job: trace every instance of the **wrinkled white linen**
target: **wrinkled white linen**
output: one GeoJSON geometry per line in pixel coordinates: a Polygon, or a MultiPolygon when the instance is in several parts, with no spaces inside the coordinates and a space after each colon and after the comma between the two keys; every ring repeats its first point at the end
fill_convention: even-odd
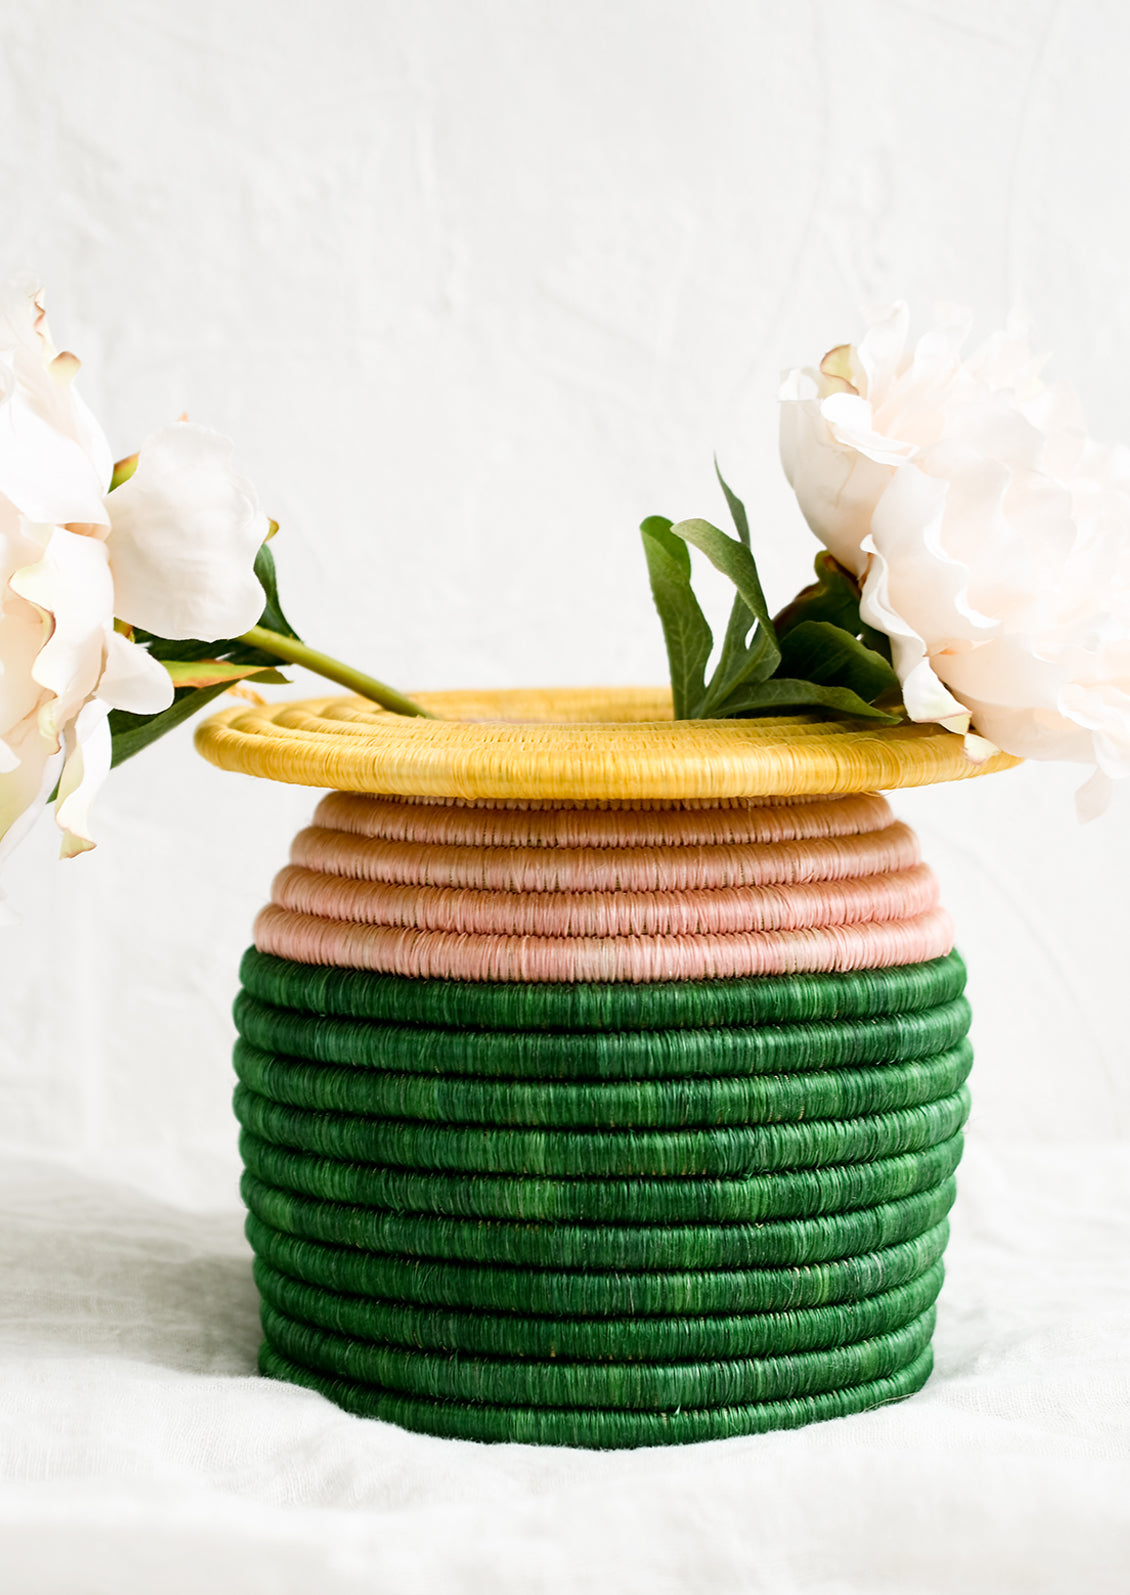
{"type": "Polygon", "coordinates": [[[884,1410],[790,1433],[671,1449],[604,1454],[435,1440],[344,1414],[317,1395],[256,1377],[257,1306],[238,1209],[196,1213],[64,1166],[10,1160],[2,1178],[0,1441],[0,1555],[6,1595],[227,1595],[432,1595],[603,1595],[726,1595],[730,1592],[837,1595],[961,1595],[1125,1590],[1130,1561],[1130,1154],[1125,1147],[982,1147],[975,1128],[962,1170],[931,1382],[920,1396],[884,1410]]]}

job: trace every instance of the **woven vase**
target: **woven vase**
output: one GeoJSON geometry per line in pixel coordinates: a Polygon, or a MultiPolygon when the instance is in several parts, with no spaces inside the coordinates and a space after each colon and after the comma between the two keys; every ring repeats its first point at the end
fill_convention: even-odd
{"type": "Polygon", "coordinates": [[[600,1447],[674,1443],[758,1432],[856,1412],[911,1394],[925,1382],[971,1066],[963,969],[931,874],[878,790],[981,774],[1016,762],[1002,755],[977,766],[952,734],[912,725],[880,730],[808,719],[673,723],[666,693],[625,690],[422,696],[444,720],[403,720],[352,698],[227,711],[200,728],[198,746],[222,767],[330,789],[276,880],[243,964],[235,1060],[249,1233],[263,1308],[262,1372],[317,1389],[346,1408],[436,1435],[600,1447]]]}

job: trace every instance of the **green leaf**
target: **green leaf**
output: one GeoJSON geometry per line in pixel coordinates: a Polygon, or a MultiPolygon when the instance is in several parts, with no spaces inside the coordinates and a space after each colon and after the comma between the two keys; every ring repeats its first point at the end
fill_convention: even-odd
{"type": "Polygon", "coordinates": [[[865,645],[849,632],[830,622],[807,620],[792,627],[781,639],[781,669],[786,675],[819,684],[847,687],[871,704],[883,694],[900,691],[899,679],[888,661],[865,645]]]}
{"type": "Polygon", "coordinates": [[[758,622],[740,595],[736,594],[725,633],[718,662],[703,699],[699,717],[711,717],[713,703],[725,698],[734,688],[751,679],[762,679],[773,670],[767,652],[760,642],[760,630],[755,634],[752,648],[749,642],[750,633],[758,622]]]}
{"type": "Polygon", "coordinates": [[[721,473],[716,456],[714,462],[716,476],[725,497],[741,541],[747,549],[752,548],[747,514],[744,504],[730,488],[721,473]]]}
{"type": "Polygon", "coordinates": [[[108,715],[112,741],[112,765],[117,766],[188,719],[226,690],[230,683],[220,682],[211,686],[178,691],[170,708],[152,716],[145,716],[114,710],[108,715]]]}
{"type": "Polygon", "coordinates": [[[860,624],[859,612],[860,592],[854,577],[823,550],[815,559],[816,581],[800,591],[774,619],[779,639],[783,638],[793,627],[806,621],[828,622],[858,636],[860,624]]]}
{"type": "Polygon", "coordinates": [[[827,622],[862,639],[867,647],[889,661],[891,657],[890,637],[863,623],[860,614],[860,589],[855,577],[826,551],[822,551],[815,559],[816,582],[803,589],[774,619],[778,637],[782,638],[796,626],[807,621],[827,622]]]}
{"type": "Polygon", "coordinates": [[[265,541],[259,549],[254,564],[254,571],[264,590],[267,602],[258,624],[266,629],[300,640],[297,633],[286,619],[278,599],[276,568],[269,543],[265,541]]]}
{"type": "Polygon", "coordinates": [[[671,534],[700,549],[717,569],[733,581],[745,603],[769,636],[773,636],[772,626],[756,566],[751,553],[743,544],[703,519],[688,519],[671,526],[671,534]]]}
{"type": "Polygon", "coordinates": [[[672,526],[671,534],[698,548],[716,568],[733,581],[745,606],[757,622],[757,628],[746,652],[742,676],[747,680],[751,674],[764,678],[771,675],[779,663],[780,653],[755,563],[748,548],[705,520],[689,519],[672,526]]]}
{"type": "Polygon", "coordinates": [[[759,626],[750,645],[748,640],[751,629],[758,623],[740,595],[736,594],[716,668],[708,685],[696,718],[713,718],[717,713],[716,706],[730,697],[738,688],[770,678],[779,663],[779,655],[765,642],[765,634],[759,626]]]}
{"type": "Polygon", "coordinates": [[[234,663],[215,659],[196,660],[161,660],[176,688],[199,688],[221,683],[229,684],[244,679],[258,682],[287,685],[289,679],[276,669],[234,663]]]}
{"type": "Polygon", "coordinates": [[[899,723],[901,716],[868,703],[848,688],[822,685],[788,678],[776,677],[741,690],[717,710],[717,718],[747,717],[809,709],[886,724],[899,723]]]}
{"type": "Polygon", "coordinates": [[[744,505],[728,487],[715,461],[716,472],[738,533],[737,540],[705,520],[691,519],[674,524],[655,516],[641,525],[656,604],[665,628],[677,718],[736,717],[804,712],[847,717],[886,725],[897,724],[902,716],[888,708],[901,689],[890,663],[889,640],[861,622],[859,588],[853,576],[824,551],[816,559],[816,580],[772,621],[752,553],[748,518],[744,505]],[[692,592],[690,547],[698,548],[737,588],[715,671],[708,686],[702,685],[711,642],[710,629],[692,592]]]}
{"type": "MultiPolygon", "coordinates": [[[[710,717],[713,703],[723,700],[738,686],[751,679],[760,679],[772,673],[773,666],[759,637],[753,650],[749,646],[749,635],[758,619],[740,594],[735,595],[715,672],[707,689],[700,712],[700,717],[710,717]]],[[[743,545],[749,550],[751,543],[747,514],[744,504],[732,491],[722,475],[716,456],[714,462],[715,472],[743,545]]]]}
{"type": "Polygon", "coordinates": [[[162,639],[140,631],[134,631],[134,640],[148,649],[152,656],[166,665],[179,662],[196,663],[219,661],[260,669],[278,667],[278,657],[239,639],[202,640],[198,639],[162,639]]]}
{"type": "Polygon", "coordinates": [[[703,698],[705,670],[713,642],[711,631],[691,587],[691,559],[686,543],[673,535],[670,520],[655,516],[646,519],[640,526],[653,598],[663,627],[670,669],[675,719],[692,718],[703,698]]]}

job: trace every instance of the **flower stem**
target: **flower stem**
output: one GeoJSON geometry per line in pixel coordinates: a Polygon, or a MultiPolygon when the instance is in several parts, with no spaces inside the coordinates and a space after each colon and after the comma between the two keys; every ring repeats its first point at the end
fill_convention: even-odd
{"type": "Polygon", "coordinates": [[[392,712],[408,716],[439,718],[429,711],[394,689],[310,647],[298,640],[256,625],[238,639],[243,643],[310,670],[375,702],[392,712]]]}

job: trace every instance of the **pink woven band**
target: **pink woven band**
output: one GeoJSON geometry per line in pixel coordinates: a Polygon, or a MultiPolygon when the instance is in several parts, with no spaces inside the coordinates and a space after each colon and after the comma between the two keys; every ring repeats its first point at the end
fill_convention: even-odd
{"type": "Polygon", "coordinates": [[[952,925],[947,912],[937,907],[912,919],[789,930],[686,937],[553,937],[494,935],[469,936],[448,932],[340,922],[292,912],[272,904],[262,910],[255,925],[255,944],[260,951],[307,964],[343,966],[415,977],[491,981],[565,982],[570,981],[671,981],[813,971],[849,970],[914,963],[940,957],[952,949],[952,925]]]}
{"type": "Polygon", "coordinates": [[[787,803],[740,799],[675,806],[609,805],[599,807],[465,804],[411,800],[335,792],[321,799],[313,819],[316,826],[357,836],[421,843],[492,847],[636,848],[759,844],[866,834],[891,826],[894,820],[887,802],[876,793],[787,803]]]}
{"type": "Polygon", "coordinates": [[[565,938],[672,937],[799,929],[911,919],[938,905],[936,879],[924,864],[897,872],[848,880],[764,887],[723,888],[680,892],[499,892],[396,885],[344,879],[290,865],[278,874],[272,888],[272,903],[301,915],[329,920],[468,935],[565,938]]]}
{"type": "Polygon", "coordinates": [[[291,848],[291,862],[324,874],[394,884],[512,892],[686,891],[838,880],[908,869],[920,861],[917,839],[907,825],[893,824],[872,833],[754,844],[728,843],[702,847],[685,846],[579,847],[488,846],[369,838],[313,826],[300,831],[291,848]]]}
{"type": "Polygon", "coordinates": [[[338,965],[418,977],[492,981],[665,981],[888,966],[923,961],[949,952],[953,936],[931,872],[920,862],[916,840],[876,794],[797,802],[733,800],[712,804],[467,804],[332,793],[319,804],[314,825],[301,832],[255,928],[259,950],[302,963],[338,965]]]}

